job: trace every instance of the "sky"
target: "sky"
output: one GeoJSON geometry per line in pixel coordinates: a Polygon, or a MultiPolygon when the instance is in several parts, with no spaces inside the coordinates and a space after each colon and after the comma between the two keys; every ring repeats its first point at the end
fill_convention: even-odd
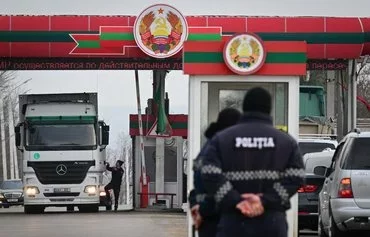
{"type": "MultiPolygon", "coordinates": [[[[0,15],[125,15],[137,15],[144,9],[152,4],[163,3],[172,5],[185,15],[235,15],[258,16],[341,16],[345,17],[354,16],[363,17],[370,16],[370,0],[273,0],[181,0],[164,0],[160,1],[148,0],[139,0],[135,1],[129,0],[65,0],[61,1],[49,0],[1,0],[0,9],[0,15]]],[[[128,117],[130,113],[137,113],[134,71],[19,71],[16,75],[19,83],[30,78],[33,78],[22,86],[31,93],[98,92],[99,104],[99,116],[111,125],[112,143],[114,143],[119,133],[128,133],[128,117]]],[[[170,113],[187,114],[188,108],[188,77],[180,71],[171,71],[167,78],[165,91],[169,92],[170,104],[170,113]]],[[[139,71],[142,111],[144,111],[147,99],[151,97],[152,91],[151,71],[139,71]]]]}

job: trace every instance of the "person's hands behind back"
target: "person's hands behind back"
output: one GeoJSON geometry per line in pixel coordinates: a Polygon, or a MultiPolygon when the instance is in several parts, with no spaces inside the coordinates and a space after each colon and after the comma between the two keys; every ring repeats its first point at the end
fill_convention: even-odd
{"type": "Polygon", "coordinates": [[[199,212],[199,206],[200,208],[199,204],[196,205],[191,208],[191,215],[196,229],[200,229],[199,228],[202,222],[202,218],[199,212]]]}
{"type": "Polygon", "coordinates": [[[242,214],[248,217],[254,217],[262,215],[264,212],[264,208],[261,201],[260,195],[256,194],[245,193],[247,194],[242,194],[242,197],[244,200],[237,204],[236,208],[240,210],[242,214]]]}

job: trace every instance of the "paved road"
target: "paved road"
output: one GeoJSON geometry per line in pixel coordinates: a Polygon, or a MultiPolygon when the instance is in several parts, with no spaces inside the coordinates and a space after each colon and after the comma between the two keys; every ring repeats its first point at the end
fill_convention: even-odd
{"type": "Polygon", "coordinates": [[[120,237],[124,236],[131,237],[140,237],[144,236],[157,237],[186,237],[186,218],[185,214],[153,213],[131,212],[103,212],[88,214],[76,212],[72,213],[60,212],[49,212],[38,215],[26,215],[21,212],[9,209],[10,213],[5,213],[3,209],[0,213],[0,236],[7,237],[93,237],[100,237],[104,236],[113,237],[120,237]]]}
{"type": "MultiPolygon", "coordinates": [[[[98,237],[106,236],[111,237],[120,237],[124,236],[131,237],[140,237],[144,236],[157,237],[187,237],[186,218],[185,214],[181,213],[160,213],[156,212],[152,213],[144,212],[108,212],[102,211],[98,213],[88,214],[76,212],[70,213],[65,212],[64,209],[49,209],[46,213],[38,215],[25,215],[22,208],[12,208],[8,209],[0,209],[0,236],[9,237],[98,237]]],[[[312,232],[308,232],[300,236],[309,237],[318,237],[312,232]]]]}

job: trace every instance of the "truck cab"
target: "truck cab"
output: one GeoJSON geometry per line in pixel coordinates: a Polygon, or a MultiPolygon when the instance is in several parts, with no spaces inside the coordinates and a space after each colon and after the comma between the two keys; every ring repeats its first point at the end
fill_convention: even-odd
{"type": "Polygon", "coordinates": [[[25,213],[42,213],[46,207],[55,206],[65,206],[69,210],[77,206],[82,212],[95,212],[99,210],[100,198],[100,192],[99,188],[103,178],[102,176],[105,169],[104,163],[106,158],[105,149],[109,142],[109,126],[98,119],[97,93],[83,93],[79,94],[59,94],[19,95],[20,121],[15,130],[17,148],[22,151],[23,161],[24,207],[25,213]]]}

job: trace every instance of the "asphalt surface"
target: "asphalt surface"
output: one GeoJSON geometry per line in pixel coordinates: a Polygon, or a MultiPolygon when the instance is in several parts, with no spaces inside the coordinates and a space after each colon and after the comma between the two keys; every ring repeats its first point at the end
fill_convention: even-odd
{"type": "Polygon", "coordinates": [[[11,208],[7,210],[0,209],[0,237],[83,237],[100,237],[104,236],[111,237],[120,237],[124,236],[131,237],[143,237],[147,236],[154,237],[186,237],[186,216],[182,213],[153,213],[130,211],[112,212],[86,213],[72,212],[70,213],[58,211],[47,212],[43,214],[31,215],[26,215],[15,208],[11,208]]]}
{"type": "MultiPolygon", "coordinates": [[[[57,208],[47,209],[44,214],[30,215],[24,215],[22,207],[13,207],[9,209],[0,208],[0,236],[3,237],[90,237],[100,237],[104,236],[111,237],[143,237],[147,236],[154,237],[187,237],[187,228],[186,215],[182,213],[154,212],[142,211],[128,211],[108,212],[102,210],[98,213],[92,213],[66,212],[64,208],[57,208]]],[[[316,237],[315,232],[309,231],[302,232],[300,237],[316,237]]]]}

